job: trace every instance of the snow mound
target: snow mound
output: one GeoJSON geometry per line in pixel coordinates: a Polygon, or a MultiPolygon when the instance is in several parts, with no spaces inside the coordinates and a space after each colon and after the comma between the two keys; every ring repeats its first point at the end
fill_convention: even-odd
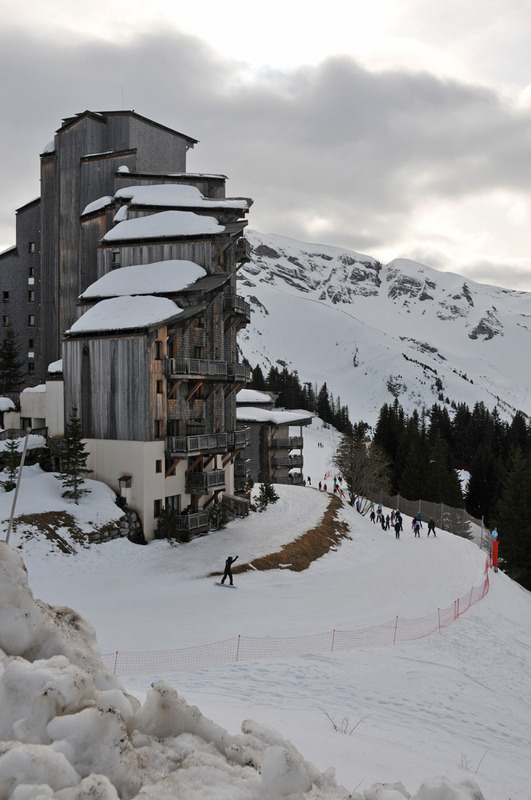
{"type": "Polygon", "coordinates": [[[34,800],[51,797],[60,800],[158,800],[164,797],[191,800],[279,800],[284,797],[293,800],[404,800],[482,800],[482,794],[471,780],[452,785],[443,777],[424,782],[412,799],[401,784],[376,784],[362,795],[351,793],[336,783],[334,769],[321,773],[301,756],[294,746],[274,730],[247,719],[242,723],[241,734],[232,735],[191,706],[171,687],[161,681],[154,683],[143,704],[126,693],[116,678],[102,665],[92,625],[69,608],[55,608],[33,598],[24,564],[18,553],[2,541],[0,553],[0,800],[34,800]]]}

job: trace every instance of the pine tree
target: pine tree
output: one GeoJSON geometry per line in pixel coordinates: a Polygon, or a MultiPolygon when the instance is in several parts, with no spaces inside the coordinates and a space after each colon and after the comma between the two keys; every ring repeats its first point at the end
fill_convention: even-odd
{"type": "Polygon", "coordinates": [[[501,566],[508,575],[530,591],[531,589],[531,530],[527,523],[531,513],[531,465],[530,460],[525,458],[520,450],[516,449],[512,454],[506,474],[503,481],[503,487],[499,504],[496,525],[499,535],[499,553],[501,566]]]}
{"type": "Polygon", "coordinates": [[[62,484],[64,489],[62,496],[73,500],[78,504],[80,496],[91,491],[83,487],[84,481],[83,475],[91,474],[92,470],[87,469],[86,465],[88,457],[82,437],[81,424],[77,412],[77,408],[73,406],[69,422],[65,426],[65,432],[60,453],[61,471],[58,477],[62,484]]]}
{"type": "Polygon", "coordinates": [[[0,347],[0,391],[3,393],[14,393],[19,392],[22,374],[23,361],[20,356],[20,349],[12,326],[8,325],[5,330],[5,335],[0,347]]]}
{"type": "Polygon", "coordinates": [[[386,454],[377,446],[365,439],[363,424],[354,428],[354,433],[343,435],[332,460],[334,465],[346,483],[350,498],[351,505],[353,505],[357,498],[368,498],[373,499],[389,489],[388,471],[389,463],[386,454]]]}
{"type": "Polygon", "coordinates": [[[6,493],[15,488],[20,465],[21,455],[18,445],[18,440],[12,436],[7,441],[7,445],[3,452],[3,468],[6,478],[0,482],[6,493]]]}

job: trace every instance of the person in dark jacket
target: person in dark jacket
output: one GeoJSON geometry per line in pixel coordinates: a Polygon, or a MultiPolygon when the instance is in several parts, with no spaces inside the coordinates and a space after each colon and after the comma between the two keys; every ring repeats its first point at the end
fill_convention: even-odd
{"type": "Polygon", "coordinates": [[[233,557],[229,556],[226,560],[225,565],[224,574],[220,584],[224,584],[227,577],[228,577],[230,581],[230,585],[233,585],[232,564],[237,560],[238,556],[233,557]]]}
{"type": "Polygon", "coordinates": [[[400,538],[400,535],[401,525],[400,521],[396,521],[394,525],[395,532],[395,536],[396,538],[400,538]]]}
{"type": "Polygon", "coordinates": [[[433,534],[436,538],[435,525],[435,523],[432,517],[428,522],[428,527],[427,534],[429,538],[430,532],[433,532],[433,534]]]}

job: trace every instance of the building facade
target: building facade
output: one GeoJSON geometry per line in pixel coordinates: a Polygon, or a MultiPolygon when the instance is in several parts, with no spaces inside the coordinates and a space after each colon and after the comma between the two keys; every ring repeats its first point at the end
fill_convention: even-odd
{"type": "MultiPolygon", "coordinates": [[[[234,496],[234,462],[250,434],[236,425],[236,393],[250,380],[250,367],[238,362],[237,333],[250,319],[249,305],[236,295],[237,266],[249,259],[249,247],[242,235],[251,200],[225,197],[225,176],[186,173],[186,153],[197,141],[131,112],[85,112],[65,120],[41,157],[42,197],[17,211],[17,245],[0,256],[0,285],[9,309],[29,303],[29,278],[33,278],[33,368],[26,373],[28,383],[45,381],[49,364],[62,357],[65,420],[77,408],[90,455],[88,464],[94,477],[105,481],[139,513],[147,539],[151,537],[163,508],[174,508],[184,529],[201,533],[207,530],[206,510],[218,496],[240,505],[245,502],[234,496]]],[[[31,341],[23,314],[15,331],[20,340],[31,341]]]]}

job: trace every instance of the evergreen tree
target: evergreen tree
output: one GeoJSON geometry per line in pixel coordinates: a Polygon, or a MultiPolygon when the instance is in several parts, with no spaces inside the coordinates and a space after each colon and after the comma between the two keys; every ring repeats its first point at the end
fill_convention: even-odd
{"type": "Polygon", "coordinates": [[[7,441],[6,447],[3,451],[3,470],[5,474],[5,479],[0,482],[6,493],[15,488],[20,465],[21,455],[18,445],[18,441],[13,435],[7,441]]]}
{"type": "Polygon", "coordinates": [[[332,459],[334,465],[345,481],[349,494],[349,501],[352,506],[358,498],[362,499],[366,498],[373,499],[380,495],[389,491],[389,479],[388,475],[389,461],[383,450],[373,443],[365,439],[363,424],[355,427],[353,433],[347,433],[342,436],[338,447],[332,459]]]}
{"type": "Polygon", "coordinates": [[[501,566],[508,575],[530,591],[531,589],[531,529],[527,523],[531,513],[531,464],[529,458],[525,458],[520,450],[516,449],[511,456],[508,468],[503,481],[503,485],[496,522],[499,535],[499,553],[501,566]]]}
{"type": "Polygon", "coordinates": [[[486,443],[478,447],[470,463],[469,469],[470,475],[466,495],[466,509],[470,514],[478,519],[484,518],[486,525],[491,524],[501,492],[503,471],[501,465],[500,460],[495,457],[489,444],[486,443]]]}
{"type": "Polygon", "coordinates": [[[20,349],[12,326],[8,325],[5,330],[4,338],[0,346],[0,391],[3,393],[14,393],[19,392],[22,375],[22,371],[23,361],[20,355],[20,349]]]}
{"type": "Polygon", "coordinates": [[[252,376],[251,381],[249,387],[258,391],[266,391],[266,384],[264,376],[261,367],[258,365],[252,369],[252,376]]]}
{"type": "Polygon", "coordinates": [[[62,496],[73,500],[78,504],[79,498],[91,490],[83,488],[84,480],[83,475],[91,474],[92,470],[88,470],[86,466],[88,454],[85,450],[85,444],[82,439],[81,423],[77,413],[77,408],[73,406],[69,422],[65,426],[65,432],[60,453],[61,470],[58,478],[62,483],[64,490],[62,496]]]}

